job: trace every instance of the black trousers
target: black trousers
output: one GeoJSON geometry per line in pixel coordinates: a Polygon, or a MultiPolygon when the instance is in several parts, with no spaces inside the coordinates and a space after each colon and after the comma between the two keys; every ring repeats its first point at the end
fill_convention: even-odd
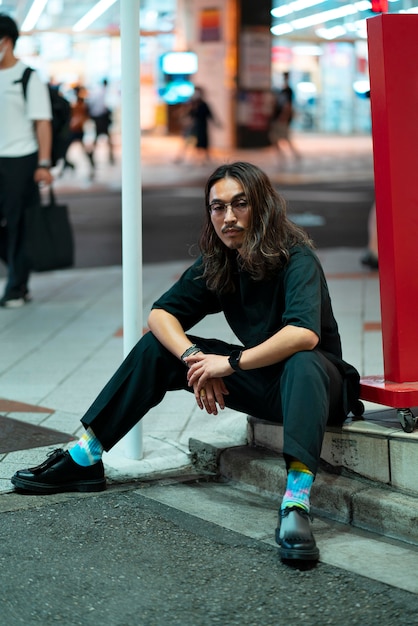
{"type": "Polygon", "coordinates": [[[0,157],[0,221],[3,225],[2,230],[2,240],[0,244],[0,257],[8,266],[8,276],[4,296],[9,297],[20,297],[25,293],[29,279],[30,265],[26,250],[26,236],[25,217],[28,210],[35,204],[39,204],[39,189],[34,180],[34,174],[37,164],[37,153],[22,157],[0,157]]]}
{"type": "MultiPolygon", "coordinates": [[[[304,463],[315,475],[318,466],[326,422],[341,423],[345,418],[342,408],[342,378],[336,367],[318,350],[299,352],[280,364],[255,370],[237,372],[224,379],[230,395],[224,396],[227,407],[271,421],[284,424],[284,454],[287,461],[292,457],[304,463]]],[[[91,427],[105,450],[109,450],[153,407],[160,403],[167,391],[183,389],[188,390],[185,366],[175,357],[149,332],[139,341],[101,392],[81,420],[85,427],[91,427]]],[[[241,348],[215,339],[204,339],[189,335],[192,342],[197,344],[206,353],[229,355],[232,350],[241,348]]]]}

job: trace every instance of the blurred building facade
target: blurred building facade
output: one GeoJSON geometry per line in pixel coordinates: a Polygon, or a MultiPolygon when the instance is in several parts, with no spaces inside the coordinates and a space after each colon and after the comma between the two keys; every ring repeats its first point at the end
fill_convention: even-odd
{"type": "MultiPolygon", "coordinates": [[[[267,145],[267,129],[272,90],[280,89],[283,71],[289,71],[291,85],[294,90],[296,111],[293,128],[306,132],[321,132],[342,134],[371,133],[370,103],[366,95],[368,88],[368,68],[366,20],[374,17],[371,1],[318,0],[146,0],[141,0],[139,21],[141,36],[140,50],[141,66],[141,127],[143,132],[164,133],[177,131],[172,121],[174,108],[191,95],[194,84],[203,87],[208,101],[222,125],[211,130],[214,147],[267,145]],[[171,66],[166,53],[188,52],[192,54],[171,57],[171,66]]],[[[30,65],[38,68],[47,80],[59,83],[65,93],[72,97],[71,88],[78,83],[93,91],[103,79],[107,77],[109,106],[114,112],[114,128],[118,128],[119,118],[121,57],[120,51],[119,2],[124,0],[107,0],[105,11],[88,24],[84,17],[105,0],[85,0],[75,3],[64,0],[44,0],[38,16],[29,23],[28,19],[35,0],[3,0],[1,10],[10,13],[17,21],[23,32],[18,42],[17,54],[30,65]]],[[[393,12],[418,11],[418,0],[372,0],[377,9],[393,12]]]]}

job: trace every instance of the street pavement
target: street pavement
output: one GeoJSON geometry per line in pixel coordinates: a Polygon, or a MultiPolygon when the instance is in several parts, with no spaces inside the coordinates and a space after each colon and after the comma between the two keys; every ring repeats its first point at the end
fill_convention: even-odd
{"type": "MultiPolygon", "coordinates": [[[[143,459],[130,459],[126,440],[104,457],[110,490],[100,495],[25,496],[13,493],[9,479],[16,469],[37,464],[57,443],[36,447],[29,437],[25,448],[0,452],[2,594],[0,608],[6,624],[90,624],[101,622],[112,626],[190,624],[284,624],[296,620],[302,624],[418,624],[415,580],[416,546],[372,536],[322,520],[315,521],[320,537],[339,532],[351,534],[349,553],[342,552],[340,561],[324,560],[312,571],[290,570],[279,562],[272,540],[278,503],[265,494],[237,491],[231,485],[201,480],[190,462],[189,439],[230,441],[236,446],[246,442],[246,415],[226,411],[209,419],[197,408],[188,393],[172,392],[143,419],[143,459]],[[369,565],[378,561],[377,571],[369,565]]],[[[68,438],[81,434],[79,419],[123,358],[122,268],[116,265],[32,275],[33,302],[21,309],[0,311],[0,413],[27,426],[58,431],[68,438]]],[[[317,251],[325,268],[347,358],[364,376],[383,372],[381,343],[378,274],[359,267],[359,249],[338,248],[317,251]]],[[[278,171],[271,149],[231,155],[260,163],[278,182],[339,179],[371,180],[370,138],[298,138],[305,156],[303,170],[290,163],[286,171],[278,171]]],[[[183,184],[199,185],[207,175],[207,167],[174,166],[170,158],[177,146],[173,138],[146,138],[143,148],[142,183],[148,188],[181,180],[183,184]]],[[[152,303],[190,262],[186,259],[173,262],[146,264],[143,269],[143,326],[152,303]]],[[[70,181],[66,173],[56,184],[58,194],[120,188],[120,166],[107,167],[104,152],[95,181],[89,181],[81,168],[70,181]]],[[[230,340],[234,339],[220,316],[196,327],[195,332],[230,340]]]]}
{"type": "Polygon", "coordinates": [[[228,510],[247,515],[250,524],[264,518],[275,519],[271,501],[258,495],[235,491],[189,476],[184,482],[150,481],[113,488],[102,494],[25,497],[23,505],[13,493],[3,497],[0,503],[1,623],[10,626],[54,625],[79,626],[215,626],[286,626],[291,623],[306,626],[346,626],[352,624],[362,626],[410,626],[418,623],[418,596],[396,588],[321,562],[314,568],[289,567],[279,561],[276,548],[271,542],[230,530],[228,510]],[[208,507],[224,511],[224,521],[214,523],[160,502],[153,497],[159,489],[167,491],[188,486],[193,491],[207,491],[208,507]],[[6,512],[4,501],[11,502],[6,512]]]}

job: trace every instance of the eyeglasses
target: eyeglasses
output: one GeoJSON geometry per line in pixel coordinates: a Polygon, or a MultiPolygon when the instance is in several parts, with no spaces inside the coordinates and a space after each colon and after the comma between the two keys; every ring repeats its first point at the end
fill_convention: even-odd
{"type": "Polygon", "coordinates": [[[215,201],[210,204],[208,208],[212,216],[217,217],[223,217],[226,213],[229,206],[235,215],[242,215],[248,210],[249,206],[247,200],[242,198],[238,198],[228,203],[224,203],[219,201],[215,201]]]}

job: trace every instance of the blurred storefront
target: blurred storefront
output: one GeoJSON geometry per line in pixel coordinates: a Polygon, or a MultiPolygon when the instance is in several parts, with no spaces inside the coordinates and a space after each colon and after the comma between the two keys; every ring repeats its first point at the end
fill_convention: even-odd
{"type": "Polygon", "coordinates": [[[290,81],[294,90],[296,114],[293,123],[293,128],[306,132],[321,132],[341,134],[371,133],[370,102],[367,94],[369,89],[367,51],[367,41],[345,42],[301,42],[293,43],[282,41],[277,46],[273,40],[272,57],[272,89],[279,89],[281,85],[281,78],[284,71],[290,71],[290,81]]]}
{"type": "MultiPolygon", "coordinates": [[[[267,145],[269,117],[273,92],[280,88],[283,72],[288,70],[295,98],[296,113],[293,128],[306,132],[321,132],[342,134],[371,133],[370,104],[368,97],[368,69],[366,31],[366,20],[374,15],[371,1],[317,0],[141,0],[140,22],[141,38],[141,127],[144,132],[169,133],[181,132],[175,122],[175,108],[190,97],[195,85],[202,87],[208,102],[221,122],[221,126],[211,128],[211,145],[225,148],[231,146],[250,147],[267,145]],[[170,66],[168,53],[176,52],[170,66]]],[[[63,91],[71,98],[73,85],[81,84],[90,92],[106,77],[108,81],[108,105],[114,112],[114,126],[118,127],[120,99],[120,59],[119,0],[108,1],[109,8],[101,18],[87,28],[76,28],[70,17],[96,4],[96,0],[83,0],[79,3],[68,3],[61,0],[48,0],[38,20],[18,41],[17,54],[31,65],[40,69],[46,79],[61,84],[63,91]]],[[[32,0],[4,1],[1,9],[10,12],[20,23],[32,0]]],[[[392,12],[414,10],[415,0],[388,0],[387,9],[392,12]]],[[[386,10],[386,0],[382,0],[377,9],[386,10]]]]}

